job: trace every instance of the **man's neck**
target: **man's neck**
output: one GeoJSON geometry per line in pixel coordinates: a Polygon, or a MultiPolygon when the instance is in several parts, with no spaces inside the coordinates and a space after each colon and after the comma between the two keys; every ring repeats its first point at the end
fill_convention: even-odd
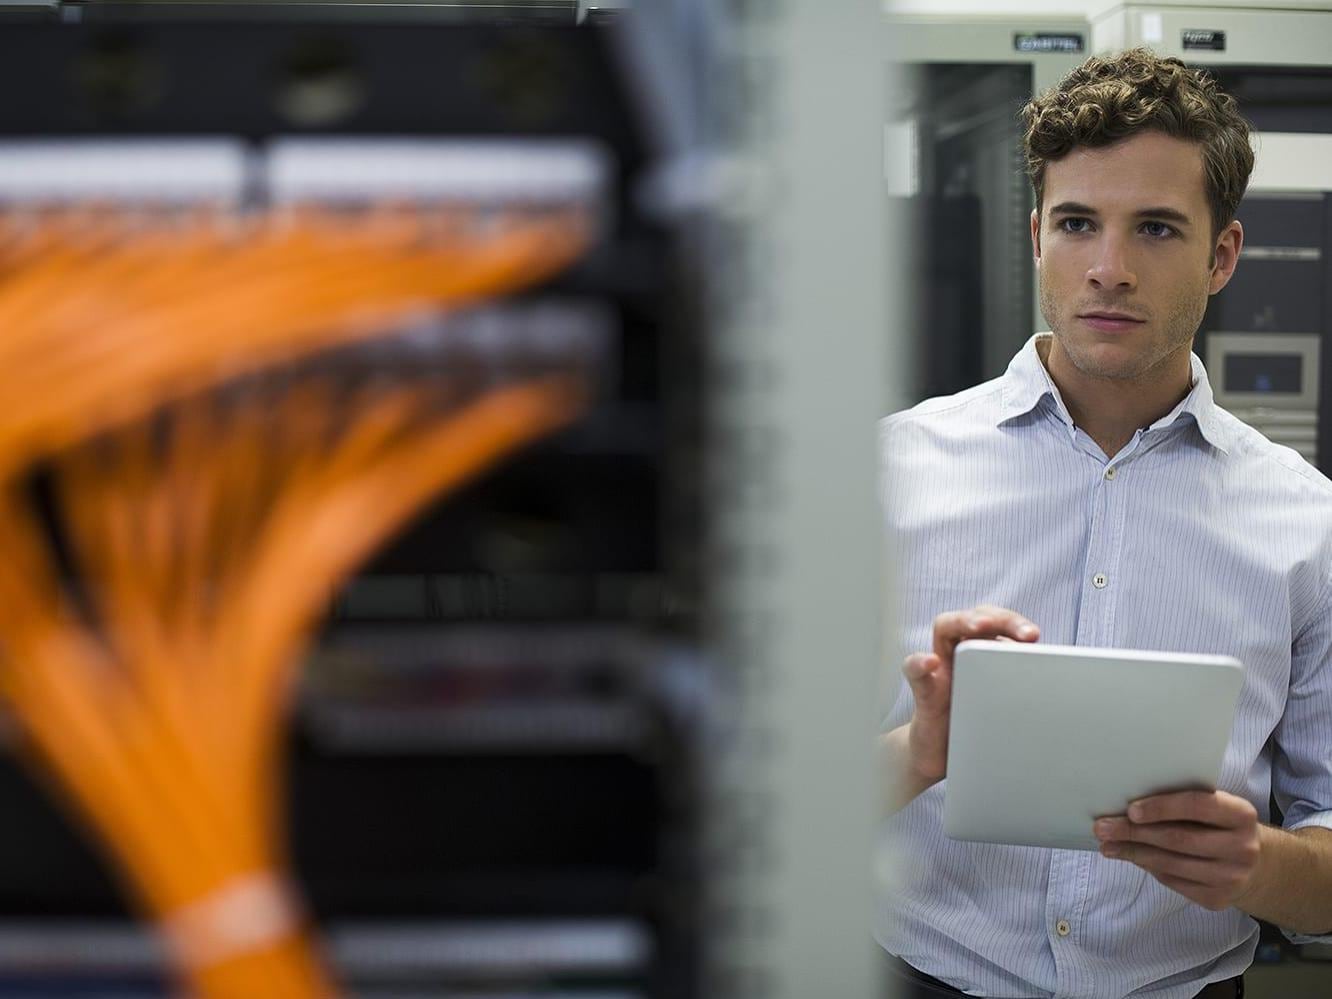
{"type": "Polygon", "coordinates": [[[1138,430],[1148,426],[1168,413],[1187,395],[1191,388],[1190,350],[1183,349],[1167,358],[1144,377],[1129,379],[1113,379],[1090,376],[1079,370],[1068,357],[1054,337],[1038,341],[1038,351],[1076,426],[1083,430],[1108,457],[1112,458],[1130,442],[1138,430]]]}

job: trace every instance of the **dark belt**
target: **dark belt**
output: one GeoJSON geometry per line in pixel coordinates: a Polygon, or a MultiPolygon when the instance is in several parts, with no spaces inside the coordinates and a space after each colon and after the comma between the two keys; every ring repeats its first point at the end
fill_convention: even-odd
{"type": "MultiPolygon", "coordinates": [[[[890,976],[898,982],[898,999],[937,999],[941,997],[964,996],[963,992],[918,970],[895,956],[888,955],[888,967],[890,976]]],[[[1196,994],[1195,999],[1243,999],[1244,993],[1243,975],[1234,978],[1209,984],[1196,994]]]]}

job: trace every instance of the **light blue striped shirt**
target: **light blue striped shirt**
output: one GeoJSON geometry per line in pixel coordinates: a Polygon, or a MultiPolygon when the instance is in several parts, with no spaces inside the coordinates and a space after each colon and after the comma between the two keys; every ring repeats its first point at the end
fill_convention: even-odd
{"type": "MultiPolygon", "coordinates": [[[[1234,655],[1245,664],[1245,676],[1219,787],[1250,800],[1267,822],[1272,790],[1288,828],[1332,823],[1332,484],[1290,449],[1275,445],[1216,405],[1201,361],[1192,358],[1194,386],[1182,404],[1134,437],[1111,461],[1073,422],[1037,353],[1035,336],[999,378],[948,398],[932,399],[882,422],[884,502],[902,582],[902,655],[930,648],[931,621],[939,612],[990,603],[1018,610],[1042,627],[1042,642],[1234,655]],[[1102,589],[1091,582],[1098,573],[1109,577],[1102,589]]],[[[889,819],[885,831],[896,853],[905,855],[898,888],[882,904],[876,934],[885,949],[973,996],[1189,999],[1208,982],[1233,977],[1250,965],[1258,935],[1257,923],[1235,908],[1213,913],[1162,886],[1139,868],[1092,853],[959,842],[942,835],[943,786],[937,784],[889,819]]],[[[906,723],[913,712],[910,691],[903,680],[885,728],[906,723]]]]}

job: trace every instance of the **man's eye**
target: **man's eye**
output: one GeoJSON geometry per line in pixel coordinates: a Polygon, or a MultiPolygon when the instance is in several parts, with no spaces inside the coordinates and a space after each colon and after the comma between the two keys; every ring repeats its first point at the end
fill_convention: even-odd
{"type": "Polygon", "coordinates": [[[1090,222],[1087,218],[1070,217],[1064,219],[1059,222],[1059,226],[1065,231],[1071,233],[1082,233],[1090,231],[1090,222]]]}
{"type": "Polygon", "coordinates": [[[1143,230],[1147,235],[1155,237],[1166,237],[1174,234],[1174,229],[1165,223],[1153,221],[1144,223],[1143,230]]]}

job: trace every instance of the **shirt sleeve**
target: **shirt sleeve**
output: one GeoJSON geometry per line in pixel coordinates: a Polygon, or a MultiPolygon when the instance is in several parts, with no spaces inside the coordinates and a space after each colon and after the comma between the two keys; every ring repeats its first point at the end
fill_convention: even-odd
{"type": "MultiPolygon", "coordinates": [[[[1285,711],[1274,732],[1272,787],[1276,801],[1284,817],[1282,827],[1289,831],[1314,826],[1332,829],[1332,711],[1332,603],[1326,595],[1318,610],[1293,644],[1290,683],[1285,711]]],[[[1294,943],[1332,943],[1332,935],[1315,935],[1294,933],[1283,928],[1282,932],[1294,943]]]]}

